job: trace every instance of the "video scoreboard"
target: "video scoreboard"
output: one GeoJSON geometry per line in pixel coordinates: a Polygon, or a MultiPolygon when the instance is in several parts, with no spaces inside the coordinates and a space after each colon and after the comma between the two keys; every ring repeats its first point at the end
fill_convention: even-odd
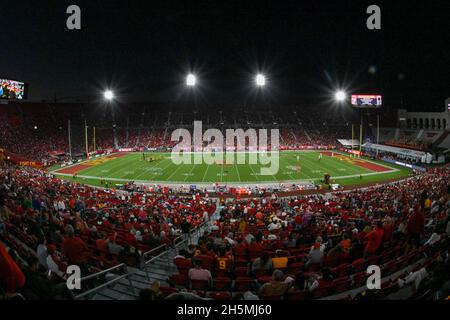
{"type": "Polygon", "coordinates": [[[21,100],[26,99],[27,95],[27,85],[23,82],[8,79],[0,78],[0,99],[5,100],[21,100]]]}
{"type": "Polygon", "coordinates": [[[362,108],[380,108],[382,105],[382,97],[383,96],[379,95],[378,95],[356,94],[358,95],[352,95],[351,98],[351,103],[353,107],[362,108]]]}

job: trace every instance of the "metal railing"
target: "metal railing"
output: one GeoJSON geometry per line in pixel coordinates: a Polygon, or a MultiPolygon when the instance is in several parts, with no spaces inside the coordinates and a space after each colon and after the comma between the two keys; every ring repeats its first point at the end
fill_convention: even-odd
{"type": "MultiPolygon", "coordinates": [[[[204,227],[208,225],[210,221],[202,223],[195,228],[191,230],[186,234],[181,235],[173,239],[171,244],[164,244],[150,250],[142,254],[142,257],[140,269],[145,272],[148,281],[151,280],[147,271],[148,266],[158,259],[167,254],[167,265],[171,264],[169,252],[183,245],[187,244],[189,245],[194,237],[199,237],[204,227]],[[151,256],[151,258],[146,261],[147,256],[151,256]]],[[[131,278],[136,272],[129,272],[126,263],[122,263],[112,267],[87,276],[80,279],[80,284],[89,280],[94,279],[112,272],[123,268],[125,274],[116,276],[115,278],[75,296],[76,300],[82,299],[88,297],[104,288],[108,287],[124,279],[128,279],[131,288],[136,296],[136,290],[131,278]]]]}
{"type": "Polygon", "coordinates": [[[83,293],[74,297],[76,298],[74,299],[79,300],[89,296],[97,292],[106,287],[108,287],[112,285],[125,278],[128,278],[129,283],[131,288],[132,288],[134,294],[136,295],[136,291],[130,277],[131,277],[133,273],[128,273],[123,275],[122,275],[111,280],[98,286],[83,293]]]}
{"type": "Polygon", "coordinates": [[[89,290],[77,295],[75,295],[75,299],[78,300],[89,296],[93,294],[106,287],[110,286],[115,283],[123,279],[128,277],[129,282],[134,294],[137,294],[130,278],[133,273],[128,271],[127,265],[124,263],[120,264],[112,267],[93,274],[87,275],[89,276],[84,277],[79,280],[81,286],[82,283],[92,279],[98,278],[104,275],[106,276],[108,273],[112,273],[113,271],[117,271],[121,269],[125,272],[123,275],[119,275],[112,279],[108,281],[89,290]]]}

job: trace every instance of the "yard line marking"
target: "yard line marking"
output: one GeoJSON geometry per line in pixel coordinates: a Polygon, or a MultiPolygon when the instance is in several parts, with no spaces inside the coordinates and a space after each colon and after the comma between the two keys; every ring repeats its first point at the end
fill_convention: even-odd
{"type": "MultiPolygon", "coordinates": [[[[168,160],[165,161],[167,161],[167,165],[165,165],[165,166],[161,168],[161,170],[163,173],[164,175],[165,170],[171,166],[172,164],[172,162],[168,160]]],[[[149,175],[149,179],[148,177],[149,180],[153,181],[154,179],[155,174],[153,172],[150,177],[149,175]]]]}
{"type": "Polygon", "coordinates": [[[190,175],[195,167],[197,165],[193,164],[191,170],[189,172],[189,176],[188,174],[184,180],[185,183],[186,181],[186,179],[190,177],[190,175]]]}
{"type": "MultiPolygon", "coordinates": [[[[77,178],[101,180],[99,179],[110,181],[114,181],[127,182],[131,179],[111,178],[101,178],[97,176],[92,176],[78,175],[77,178]]],[[[134,182],[142,183],[146,183],[150,182],[154,183],[170,185],[173,184],[183,184],[180,182],[177,183],[173,181],[158,181],[154,180],[150,181],[146,180],[134,180],[134,182]]],[[[318,181],[323,178],[315,178],[307,180],[308,179],[287,180],[279,181],[279,183],[296,183],[303,182],[318,181]]],[[[357,175],[338,176],[334,177],[335,180],[359,177],[359,174],[357,175]]],[[[370,173],[365,173],[360,176],[365,176],[380,175],[379,172],[372,172],[370,173]]],[[[56,176],[70,177],[74,176],[71,174],[55,173],[56,176]]],[[[256,182],[246,182],[242,185],[254,185],[256,182]]],[[[260,183],[269,183],[272,181],[260,181],[260,183]]],[[[239,183],[239,181],[229,181],[229,183],[239,183]]],[[[394,170],[392,172],[388,172],[380,173],[383,174],[391,173],[396,170],[394,170]]]]}
{"type": "Polygon", "coordinates": [[[239,181],[241,181],[241,180],[238,168],[236,163],[235,162],[234,166],[238,176],[239,181]]]}
{"type": "Polygon", "coordinates": [[[208,170],[210,166],[208,163],[207,168],[208,169],[206,169],[202,178],[202,181],[200,182],[204,182],[204,180],[208,171],[208,170]]]}
{"type": "Polygon", "coordinates": [[[111,165],[111,163],[108,164],[108,163],[97,165],[99,166],[94,166],[91,168],[85,170],[91,170],[94,171],[90,174],[95,173],[100,169],[99,167],[107,164],[108,171],[109,170],[107,174],[100,176],[110,177],[115,175],[116,173],[115,168],[119,168],[130,162],[130,158],[126,155],[124,156],[113,160],[117,161],[116,164],[111,165]]]}
{"type": "Polygon", "coordinates": [[[258,176],[254,170],[253,171],[252,165],[248,164],[248,166],[251,170],[252,171],[254,176],[255,176],[256,180],[259,181],[259,180],[258,176]]]}
{"type": "Polygon", "coordinates": [[[166,180],[170,180],[170,178],[183,166],[179,165],[178,165],[175,171],[168,177],[167,178],[166,180]]]}
{"type": "MultiPolygon", "coordinates": [[[[151,166],[147,167],[147,169],[156,167],[160,164],[162,163],[155,161],[154,161],[151,166]]],[[[143,173],[137,175],[137,176],[133,178],[136,179],[136,180],[143,175],[148,173],[144,168],[144,172],[141,172],[143,173]]],[[[143,161],[143,164],[138,168],[141,169],[145,166],[147,161],[143,161]]],[[[150,177],[149,175],[148,180],[152,180],[151,178],[155,175],[150,173],[150,177]]],[[[163,172],[165,168],[169,166],[167,166],[162,170],[163,172]]]]}
{"type": "MultiPolygon", "coordinates": [[[[310,180],[314,180],[315,178],[312,177],[307,174],[302,170],[300,170],[300,173],[306,176],[306,178],[310,180]]],[[[298,164],[297,165],[299,164],[295,162],[291,162],[288,160],[287,159],[288,163],[294,164],[298,164]]],[[[307,165],[307,167],[309,171],[309,167],[307,165]]]]}

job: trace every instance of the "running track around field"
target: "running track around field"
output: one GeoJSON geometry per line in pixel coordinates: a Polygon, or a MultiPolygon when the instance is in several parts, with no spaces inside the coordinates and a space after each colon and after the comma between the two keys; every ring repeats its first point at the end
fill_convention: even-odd
{"type": "Polygon", "coordinates": [[[93,158],[84,162],[80,164],[72,165],[72,166],[57,170],[56,173],[66,174],[70,174],[72,175],[76,174],[81,171],[92,167],[104,162],[118,158],[126,155],[128,153],[124,152],[121,152],[123,153],[118,153],[114,154],[104,157],[97,158],[93,158]]]}
{"type": "Polygon", "coordinates": [[[362,160],[356,159],[350,157],[339,153],[328,151],[322,151],[321,154],[331,157],[335,157],[345,161],[348,161],[354,165],[370,170],[376,172],[381,172],[392,171],[389,168],[379,165],[375,163],[362,160]]]}

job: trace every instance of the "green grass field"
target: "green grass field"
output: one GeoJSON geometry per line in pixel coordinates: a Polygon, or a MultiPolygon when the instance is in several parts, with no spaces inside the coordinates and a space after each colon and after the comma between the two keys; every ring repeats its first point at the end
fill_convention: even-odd
{"type": "Polygon", "coordinates": [[[218,183],[239,185],[263,183],[282,183],[298,181],[313,181],[317,183],[322,180],[325,173],[329,173],[333,181],[343,185],[354,185],[385,181],[390,179],[401,178],[410,174],[409,170],[389,164],[373,161],[360,160],[356,161],[348,156],[335,153],[334,156],[324,155],[321,160],[318,159],[320,152],[316,151],[288,151],[279,153],[279,168],[278,173],[271,175],[259,175],[261,164],[248,164],[248,154],[246,154],[246,164],[214,164],[210,165],[204,164],[197,165],[193,164],[185,164],[177,165],[173,163],[169,153],[151,153],[151,156],[159,159],[152,162],[144,161],[141,153],[130,153],[115,157],[97,158],[72,167],[52,171],[57,175],[66,179],[73,179],[73,171],[77,172],[77,181],[99,186],[99,180],[103,179],[118,183],[130,181],[141,182],[172,183],[189,184],[187,183],[202,184],[218,183]],[[373,166],[378,167],[378,171],[369,168],[373,166]]]}

